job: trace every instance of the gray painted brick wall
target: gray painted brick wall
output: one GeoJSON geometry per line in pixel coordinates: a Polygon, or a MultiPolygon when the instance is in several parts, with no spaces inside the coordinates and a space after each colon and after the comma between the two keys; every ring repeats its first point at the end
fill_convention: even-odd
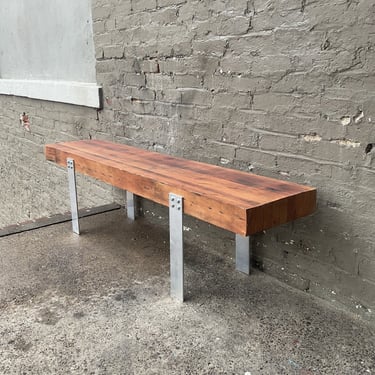
{"type": "MultiPolygon", "coordinates": [[[[43,150],[45,144],[83,138],[89,138],[91,133],[99,136],[101,129],[98,122],[96,110],[63,104],[6,96],[0,96],[0,188],[1,196],[0,219],[0,227],[23,222],[56,213],[70,211],[67,183],[67,176],[65,170],[45,161],[43,150]],[[30,132],[24,129],[19,122],[20,113],[27,112],[30,117],[30,132]]],[[[85,207],[91,207],[112,202],[112,188],[78,174],[77,178],[80,206],[85,207]]]]}
{"type": "MultiPolygon", "coordinates": [[[[9,194],[0,221],[17,220],[67,209],[63,186],[63,171],[45,164],[41,153],[44,142],[80,138],[104,138],[193,159],[318,187],[318,210],[314,215],[254,236],[255,260],[260,268],[293,286],[330,300],[334,300],[373,320],[375,307],[375,148],[366,154],[366,146],[375,142],[375,6],[372,0],[327,2],[322,0],[278,1],[274,0],[226,1],[171,0],[135,1],[93,0],[94,34],[97,62],[97,81],[103,85],[104,109],[98,113],[93,110],[2,96],[0,116],[2,125],[0,166],[2,175],[8,176],[0,189],[9,194]],[[16,119],[24,108],[32,114],[32,131],[28,134],[20,129],[16,119]]],[[[98,204],[111,198],[114,191],[86,179],[80,184],[87,204],[98,204]]]]}

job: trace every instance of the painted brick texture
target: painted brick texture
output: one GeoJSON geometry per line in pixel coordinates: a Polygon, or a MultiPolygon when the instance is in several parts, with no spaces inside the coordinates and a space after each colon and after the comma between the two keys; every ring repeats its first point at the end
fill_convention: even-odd
{"type": "MultiPolygon", "coordinates": [[[[103,85],[104,109],[98,113],[80,108],[61,106],[1,96],[2,147],[11,157],[1,154],[2,173],[11,176],[3,189],[15,189],[6,205],[6,212],[14,212],[13,221],[28,206],[31,217],[67,208],[62,185],[63,173],[44,163],[40,148],[45,141],[92,137],[109,139],[171,154],[318,187],[319,210],[312,216],[258,235],[254,240],[255,263],[267,272],[296,287],[327,299],[339,301],[349,308],[373,319],[375,308],[375,147],[366,153],[369,144],[375,143],[375,6],[372,0],[327,2],[322,0],[313,1],[245,0],[228,1],[168,0],[138,1],[93,0],[94,36],[96,50],[98,83],[103,85]],[[24,133],[13,123],[25,106],[38,117],[40,133],[24,133]],[[41,182],[32,182],[37,174],[41,182]]],[[[98,204],[112,196],[111,190],[85,180],[81,189],[93,190],[87,204],[98,204]]]]}
{"type": "MultiPolygon", "coordinates": [[[[45,144],[83,138],[88,138],[93,134],[98,137],[101,135],[96,110],[63,104],[5,96],[0,96],[0,122],[1,126],[0,141],[0,190],[1,194],[0,227],[23,222],[60,212],[66,212],[70,210],[66,170],[46,162],[43,151],[45,144]],[[28,113],[30,117],[30,132],[20,125],[19,118],[22,112],[28,113]]],[[[77,179],[80,207],[92,207],[112,202],[112,188],[88,178],[78,175],[77,179]]]]}
{"type": "Polygon", "coordinates": [[[99,14],[94,20],[95,41],[98,59],[98,81],[104,85],[106,98],[104,112],[99,115],[111,118],[108,127],[117,126],[115,140],[190,158],[316,186],[319,192],[319,208],[315,215],[257,236],[255,240],[255,252],[257,263],[267,271],[295,286],[327,298],[340,300],[354,308],[360,308],[368,314],[375,307],[374,282],[375,174],[375,153],[365,153],[366,146],[375,141],[374,121],[375,115],[375,36],[372,31],[375,23],[375,7],[372,1],[351,2],[301,1],[161,1],[153,2],[123,1],[121,9],[113,2],[96,0],[93,7],[99,14]],[[104,17],[99,13],[104,6],[108,8],[104,17]]]}

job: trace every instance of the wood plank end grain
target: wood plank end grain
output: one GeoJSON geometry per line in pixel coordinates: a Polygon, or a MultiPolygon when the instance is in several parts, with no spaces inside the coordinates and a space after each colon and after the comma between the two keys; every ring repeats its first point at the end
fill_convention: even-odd
{"type": "Polygon", "coordinates": [[[44,153],[46,158],[46,160],[51,161],[56,163],[56,149],[55,145],[51,144],[53,145],[45,145],[44,149],[44,153]]]}

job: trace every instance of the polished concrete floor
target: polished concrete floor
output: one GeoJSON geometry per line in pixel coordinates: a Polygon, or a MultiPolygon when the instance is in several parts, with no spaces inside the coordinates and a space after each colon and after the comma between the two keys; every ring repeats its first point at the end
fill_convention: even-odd
{"type": "Polygon", "coordinates": [[[186,244],[185,267],[187,300],[183,305],[169,298],[169,267],[168,230],[163,220],[142,218],[133,223],[128,220],[120,210],[81,219],[82,236],[72,234],[70,222],[0,238],[0,374],[259,374],[375,374],[375,327],[308,295],[290,288],[263,273],[255,271],[249,277],[235,271],[232,251],[233,239],[221,245],[226,250],[221,253],[216,250],[217,242],[200,239],[194,228],[187,234],[197,239],[186,244]]]}

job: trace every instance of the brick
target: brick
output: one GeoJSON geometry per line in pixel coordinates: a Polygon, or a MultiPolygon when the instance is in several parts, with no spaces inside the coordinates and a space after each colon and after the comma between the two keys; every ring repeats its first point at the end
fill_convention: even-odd
{"type": "Polygon", "coordinates": [[[234,108],[238,109],[251,108],[252,104],[252,96],[248,93],[239,93],[235,94],[225,93],[221,93],[214,95],[214,106],[217,107],[227,107],[234,108]]]}
{"type": "Polygon", "coordinates": [[[95,57],[98,61],[99,60],[104,58],[104,52],[102,48],[96,48],[95,53],[95,57]]]}
{"type": "Polygon", "coordinates": [[[111,45],[112,43],[112,37],[110,33],[106,33],[104,34],[95,34],[94,36],[94,40],[96,48],[100,48],[102,49],[105,47],[103,46],[111,45]]]}
{"type": "Polygon", "coordinates": [[[292,61],[291,57],[287,56],[279,55],[274,55],[270,56],[259,58],[254,58],[251,64],[251,73],[257,76],[262,76],[279,75],[283,75],[292,68],[292,61]]]}
{"type": "Polygon", "coordinates": [[[216,13],[229,12],[234,15],[241,14],[241,15],[247,12],[248,11],[249,1],[245,0],[227,0],[225,1],[212,1],[210,4],[210,9],[216,13]]]}
{"type": "MultiPolygon", "coordinates": [[[[133,32],[136,28],[140,28],[145,24],[151,23],[151,18],[150,14],[145,12],[141,13],[137,13],[133,14],[132,12],[127,12],[129,13],[124,15],[120,14],[116,14],[116,29],[123,31],[132,30],[133,32]]],[[[126,39],[124,38],[124,40],[128,40],[126,39]]]]}
{"type": "Polygon", "coordinates": [[[320,105],[321,111],[327,118],[331,120],[338,121],[343,117],[348,115],[350,117],[358,112],[358,104],[352,101],[338,98],[331,98],[325,95],[323,95],[321,99],[321,103],[320,105]]]}
{"type": "Polygon", "coordinates": [[[108,18],[113,10],[113,8],[109,6],[97,6],[99,7],[94,7],[92,11],[92,15],[94,20],[98,20],[108,18]]]}
{"type": "Polygon", "coordinates": [[[175,88],[175,85],[173,81],[173,77],[169,75],[165,74],[147,74],[145,75],[146,79],[146,84],[148,88],[151,88],[157,90],[170,89],[175,88]]]}
{"type": "Polygon", "coordinates": [[[257,110],[241,110],[234,113],[233,121],[247,123],[251,124],[251,128],[256,128],[260,130],[267,130],[275,132],[285,133],[297,136],[302,133],[303,133],[306,128],[312,131],[317,130],[321,130],[321,127],[318,128],[319,122],[310,118],[302,118],[291,116],[280,116],[257,110]]]}
{"type": "MultiPolygon", "coordinates": [[[[160,102],[158,101],[154,102],[154,115],[157,116],[170,118],[175,117],[177,113],[177,109],[176,104],[172,102],[172,100],[167,103],[165,102],[160,102]]],[[[163,98],[160,99],[163,100],[163,98]]]]}
{"type": "Polygon", "coordinates": [[[127,56],[131,56],[136,57],[139,59],[148,58],[163,58],[172,56],[173,46],[169,43],[158,41],[150,41],[146,44],[141,44],[137,43],[136,45],[128,46],[126,52],[127,50],[127,56]]]}
{"type": "Polygon", "coordinates": [[[288,25],[288,27],[298,29],[303,25],[305,13],[300,11],[301,8],[290,11],[283,9],[276,9],[271,7],[263,11],[259,11],[256,5],[255,7],[256,11],[252,19],[252,29],[255,31],[273,30],[279,28],[280,28],[284,25],[288,25]]]}
{"type": "Polygon", "coordinates": [[[116,28],[116,23],[115,19],[110,19],[105,21],[105,31],[110,32],[116,28]]]}
{"type": "Polygon", "coordinates": [[[320,53],[325,39],[325,35],[322,31],[308,30],[302,28],[296,32],[296,29],[282,28],[275,30],[274,41],[277,45],[277,50],[285,53],[289,53],[292,51],[299,55],[304,53],[309,54],[313,53],[318,54],[320,53]]]}
{"type": "Polygon", "coordinates": [[[102,85],[109,86],[113,86],[117,84],[118,80],[118,76],[112,73],[97,73],[97,82],[102,85]]]}
{"type": "Polygon", "coordinates": [[[222,142],[216,141],[210,141],[206,146],[205,152],[206,152],[208,156],[213,155],[212,150],[217,150],[215,151],[215,155],[217,162],[215,163],[219,164],[221,159],[226,159],[230,161],[232,161],[235,157],[237,146],[235,145],[226,144],[222,142]]]}
{"type": "Polygon", "coordinates": [[[205,54],[212,55],[220,57],[223,56],[225,50],[226,44],[226,40],[222,39],[203,39],[205,40],[200,40],[194,41],[192,46],[194,51],[195,52],[199,54],[205,54]]]}
{"type": "Polygon", "coordinates": [[[124,109],[128,111],[132,112],[136,114],[152,114],[154,111],[154,104],[153,102],[137,100],[124,100],[124,109]]]}
{"type": "Polygon", "coordinates": [[[125,58],[113,61],[115,71],[123,73],[133,73],[140,74],[141,72],[140,64],[138,60],[139,59],[126,57],[125,58]]]}
{"type": "Polygon", "coordinates": [[[191,54],[192,49],[192,45],[190,41],[186,41],[188,42],[180,42],[182,43],[176,42],[178,43],[173,43],[173,46],[170,54],[177,57],[188,56],[191,54]]]}
{"type": "Polygon", "coordinates": [[[156,7],[156,0],[135,0],[137,1],[132,1],[132,8],[134,12],[138,12],[155,9],[156,7]]]}
{"type": "Polygon", "coordinates": [[[178,13],[176,9],[174,8],[169,8],[165,9],[162,9],[153,14],[152,19],[152,21],[158,24],[159,25],[167,25],[172,24],[177,22],[178,18],[178,13]]]}
{"type": "Polygon", "coordinates": [[[230,124],[231,124],[236,121],[234,113],[238,110],[234,109],[236,108],[222,107],[214,105],[211,109],[210,112],[210,120],[221,122],[221,123],[226,122],[230,124]]]}
{"type": "MultiPolygon", "coordinates": [[[[205,2],[201,2],[194,4],[196,6],[192,6],[187,2],[181,6],[179,10],[179,22],[185,22],[200,21],[204,21],[209,19],[211,15],[211,11],[207,7],[205,2]]],[[[193,25],[193,30],[198,30],[197,25],[193,25]]],[[[204,22],[205,26],[209,26],[209,22],[204,22]]]]}
{"type": "Polygon", "coordinates": [[[173,59],[169,59],[162,61],[160,61],[160,71],[168,74],[169,73],[187,73],[188,71],[188,67],[185,61],[186,60],[174,58],[173,59]]]}
{"type": "Polygon", "coordinates": [[[170,73],[177,74],[202,74],[209,75],[214,73],[218,67],[219,61],[216,57],[198,56],[193,56],[195,57],[181,58],[176,58],[168,59],[160,62],[160,70],[163,72],[170,74],[170,73]]]}
{"type": "Polygon", "coordinates": [[[117,46],[105,46],[103,49],[105,59],[106,58],[122,58],[124,54],[124,48],[121,46],[115,45],[117,46]]]}
{"type": "Polygon", "coordinates": [[[316,157],[314,158],[332,161],[337,161],[341,163],[345,163],[348,159],[355,163],[358,163],[363,160],[363,151],[360,146],[357,146],[357,142],[349,140],[349,143],[343,140],[337,139],[339,140],[327,141],[322,141],[315,144],[311,143],[304,143],[303,146],[304,153],[309,156],[316,157]]]}
{"type": "Polygon", "coordinates": [[[262,133],[259,138],[259,147],[264,150],[270,150],[280,152],[289,152],[301,149],[301,141],[296,137],[287,135],[279,134],[262,133]]]}
{"type": "Polygon", "coordinates": [[[223,129],[223,134],[222,141],[227,143],[234,144],[238,145],[242,147],[250,147],[257,148],[259,143],[259,133],[255,131],[248,129],[248,126],[244,124],[239,124],[232,123],[228,124],[224,124],[223,129]]]}
{"type": "Polygon", "coordinates": [[[99,20],[101,21],[93,22],[93,30],[94,34],[99,34],[99,35],[105,32],[106,30],[105,26],[105,22],[103,20],[99,20]]]}
{"type": "Polygon", "coordinates": [[[303,275],[299,275],[290,271],[287,267],[280,267],[280,263],[269,259],[262,256],[257,256],[256,261],[260,266],[263,271],[269,274],[287,284],[292,286],[292,287],[300,290],[305,291],[309,290],[310,286],[310,280],[303,275]]]}
{"type": "Polygon", "coordinates": [[[278,81],[277,83],[273,84],[271,90],[275,92],[282,93],[312,94],[321,93],[324,89],[327,84],[330,80],[329,76],[325,74],[308,74],[305,72],[295,72],[297,73],[288,74],[278,81]]]}
{"type": "Polygon", "coordinates": [[[146,82],[146,79],[144,74],[142,73],[126,73],[124,74],[123,83],[124,85],[142,87],[140,86],[145,86],[146,82]]]}
{"type": "Polygon", "coordinates": [[[207,106],[211,105],[212,101],[212,94],[209,92],[205,90],[193,89],[184,89],[179,91],[181,91],[181,100],[182,104],[195,104],[203,106],[207,106]]]}
{"type": "Polygon", "coordinates": [[[116,5],[115,12],[116,18],[120,15],[122,16],[131,14],[132,10],[132,1],[130,0],[123,0],[117,4],[116,5]]]}
{"type": "Polygon", "coordinates": [[[159,65],[157,60],[153,59],[151,60],[144,60],[140,62],[140,68],[142,72],[147,73],[158,73],[159,71],[159,65]]]}
{"type": "Polygon", "coordinates": [[[145,88],[144,88],[125,87],[123,91],[122,90],[122,95],[129,96],[130,96],[132,100],[142,100],[151,101],[155,99],[155,91],[145,88]]]}
{"type": "MultiPolygon", "coordinates": [[[[192,128],[192,133],[195,138],[194,142],[202,142],[202,139],[209,139],[220,143],[223,135],[223,131],[221,123],[217,121],[212,121],[208,122],[203,120],[201,121],[195,121],[192,128]]],[[[195,117],[201,118],[200,113],[195,117]]],[[[233,157],[231,152],[231,158],[233,157]]]]}
{"type": "Polygon", "coordinates": [[[166,102],[171,103],[182,103],[182,95],[181,91],[174,89],[164,89],[166,90],[158,91],[157,94],[157,100],[166,102]]]}
{"type": "Polygon", "coordinates": [[[251,93],[260,92],[267,92],[271,88],[272,84],[270,80],[264,78],[258,77],[245,77],[241,75],[231,75],[217,74],[210,77],[204,78],[204,85],[207,89],[212,88],[219,90],[223,90],[231,92],[253,92],[251,93]]]}
{"type": "Polygon", "coordinates": [[[301,96],[295,95],[278,94],[270,93],[264,94],[254,94],[254,103],[253,108],[258,110],[262,110],[270,112],[277,112],[275,113],[285,114],[292,111],[299,106],[299,102],[301,101],[301,96]]]}
{"type": "Polygon", "coordinates": [[[246,147],[241,147],[236,150],[236,160],[240,162],[245,162],[246,164],[247,170],[257,172],[258,169],[271,169],[275,167],[276,163],[276,156],[269,153],[261,152],[257,150],[245,148],[246,147]]]}
{"type": "Polygon", "coordinates": [[[198,88],[202,87],[202,83],[203,79],[201,75],[197,74],[198,75],[184,74],[176,74],[173,79],[174,83],[177,88],[198,88]]]}
{"type": "Polygon", "coordinates": [[[218,24],[216,29],[217,35],[237,35],[246,34],[250,27],[250,17],[239,16],[235,17],[231,16],[219,16],[217,20],[218,24]]]}
{"type": "Polygon", "coordinates": [[[179,119],[183,120],[185,122],[189,122],[193,121],[197,119],[197,108],[198,107],[184,104],[178,104],[176,107],[176,111],[178,115],[179,119]]]}
{"type": "Polygon", "coordinates": [[[332,166],[328,164],[324,164],[314,160],[307,157],[299,156],[293,154],[288,155],[277,155],[277,164],[279,172],[285,172],[290,177],[294,180],[303,183],[306,176],[314,176],[312,175],[324,176],[328,178],[332,178],[332,166]]]}
{"type": "Polygon", "coordinates": [[[171,6],[175,6],[186,3],[188,1],[186,0],[157,0],[158,6],[161,7],[171,6]]]}
{"type": "MultiPolygon", "coordinates": [[[[150,41],[154,41],[155,40],[157,35],[160,33],[159,29],[159,25],[152,25],[154,26],[150,26],[147,28],[140,26],[131,30],[131,38],[133,42],[140,43],[144,43],[148,44],[150,41]]],[[[125,38],[128,39],[130,38],[125,38]]]]}
{"type": "Polygon", "coordinates": [[[235,38],[231,38],[228,43],[228,50],[235,56],[242,55],[246,55],[249,59],[253,56],[262,56],[273,55],[279,51],[277,47],[274,42],[273,33],[269,31],[263,31],[255,33],[253,32],[243,36],[235,38]]]}
{"type": "Polygon", "coordinates": [[[251,60],[246,57],[242,56],[240,56],[226,55],[220,62],[220,67],[219,71],[222,72],[229,74],[231,73],[244,74],[249,74],[251,70],[251,60]]]}

